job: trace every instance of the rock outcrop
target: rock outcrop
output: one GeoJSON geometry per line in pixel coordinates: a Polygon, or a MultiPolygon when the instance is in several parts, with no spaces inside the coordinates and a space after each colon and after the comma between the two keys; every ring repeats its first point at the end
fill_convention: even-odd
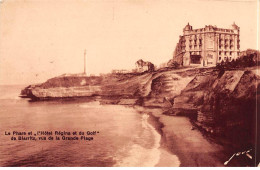
{"type": "Polygon", "coordinates": [[[213,68],[187,68],[171,70],[160,70],[156,72],[136,74],[112,74],[100,77],[72,76],[62,76],[47,80],[45,83],[29,86],[22,90],[22,94],[35,100],[60,98],[100,96],[102,104],[112,104],[133,105],[137,104],[149,107],[159,107],[165,109],[165,114],[172,115],[185,115],[191,117],[195,124],[206,131],[225,138],[236,143],[243,143],[240,145],[247,145],[253,141],[255,133],[256,106],[259,105],[259,82],[260,78],[258,68],[257,67],[229,70],[220,70],[213,68]],[[242,142],[238,142],[240,137],[245,140],[242,142]]]}
{"type": "Polygon", "coordinates": [[[243,146],[254,145],[256,123],[256,115],[258,114],[256,108],[259,104],[259,83],[260,77],[256,73],[257,68],[254,69],[232,70],[220,71],[216,70],[212,72],[198,74],[182,91],[180,95],[175,97],[173,106],[170,112],[174,114],[181,114],[185,113],[190,115],[195,114],[194,120],[197,125],[206,131],[213,133],[217,136],[221,136],[224,140],[232,141],[234,145],[243,146]]]}
{"type": "Polygon", "coordinates": [[[95,77],[77,76],[71,75],[73,76],[61,76],[50,79],[45,82],[45,83],[27,86],[26,88],[21,91],[21,95],[27,97],[28,97],[34,100],[39,100],[54,99],[58,98],[79,97],[87,97],[91,96],[100,95],[101,89],[100,84],[103,78],[99,77],[95,77]]]}

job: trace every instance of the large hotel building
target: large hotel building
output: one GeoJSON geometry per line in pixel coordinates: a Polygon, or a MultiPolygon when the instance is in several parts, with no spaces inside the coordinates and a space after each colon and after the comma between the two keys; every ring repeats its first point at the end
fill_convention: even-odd
{"type": "Polygon", "coordinates": [[[240,38],[239,40],[240,28],[234,23],[231,29],[225,29],[210,25],[203,28],[197,29],[193,29],[191,25],[188,23],[183,30],[183,35],[179,37],[179,41],[176,46],[173,56],[173,61],[174,61],[182,65],[201,64],[202,66],[215,65],[224,61],[231,61],[235,59],[239,56],[240,48],[240,38]]]}

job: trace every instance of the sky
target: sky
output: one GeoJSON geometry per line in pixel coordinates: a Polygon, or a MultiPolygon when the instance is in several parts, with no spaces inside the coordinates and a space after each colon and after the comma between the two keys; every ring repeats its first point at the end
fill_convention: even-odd
{"type": "Polygon", "coordinates": [[[91,74],[107,73],[114,69],[133,69],[137,60],[142,59],[146,61],[150,61],[156,65],[166,62],[171,59],[175,46],[183,32],[183,29],[188,22],[195,28],[202,28],[206,25],[215,25],[220,28],[230,28],[234,21],[240,28],[240,35],[241,51],[248,48],[257,49],[257,5],[257,0],[61,0],[57,1],[49,0],[1,0],[0,5],[0,84],[25,84],[40,83],[45,81],[50,78],[66,73],[78,73],[83,72],[84,58],[84,51],[86,48],[86,70],[88,75],[91,74]]]}

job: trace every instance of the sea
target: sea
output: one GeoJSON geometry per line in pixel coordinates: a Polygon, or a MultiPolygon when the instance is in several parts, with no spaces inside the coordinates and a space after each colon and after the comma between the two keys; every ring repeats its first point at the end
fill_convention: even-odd
{"type": "Polygon", "coordinates": [[[138,113],[134,108],[117,105],[100,105],[99,101],[88,100],[65,100],[32,102],[28,99],[19,97],[20,91],[26,86],[14,85],[0,86],[0,166],[9,167],[19,167],[23,166],[28,167],[118,167],[139,167],[146,166],[153,167],[161,160],[161,154],[160,144],[161,136],[148,121],[149,115],[138,113]],[[19,140],[19,136],[28,137],[29,134],[36,140],[19,140]],[[80,136],[85,136],[86,140],[81,140],[80,136]],[[74,140],[76,135],[80,140],[74,140]],[[22,135],[25,131],[26,135],[22,135]],[[58,135],[59,139],[55,139],[58,135]]]}

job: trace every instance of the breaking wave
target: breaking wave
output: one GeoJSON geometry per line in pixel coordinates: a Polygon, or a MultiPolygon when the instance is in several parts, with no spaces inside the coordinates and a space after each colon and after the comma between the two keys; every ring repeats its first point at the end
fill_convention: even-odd
{"type": "MultiPolygon", "coordinates": [[[[160,147],[160,144],[161,136],[152,125],[148,123],[148,121],[149,115],[145,114],[142,115],[142,120],[141,125],[142,123],[142,128],[146,131],[150,131],[152,135],[151,135],[153,139],[153,143],[151,147],[146,147],[142,146],[139,144],[133,144],[128,151],[125,147],[124,150],[126,150],[127,154],[126,156],[121,158],[117,158],[117,162],[115,166],[122,167],[152,167],[156,166],[159,162],[161,158],[162,150],[160,147]]],[[[177,156],[169,154],[166,150],[164,153],[168,153],[167,156],[171,156],[174,158],[170,159],[175,161],[174,166],[179,166],[179,161],[177,157],[177,156]]],[[[145,140],[149,140],[151,139],[147,139],[145,140]]]]}

